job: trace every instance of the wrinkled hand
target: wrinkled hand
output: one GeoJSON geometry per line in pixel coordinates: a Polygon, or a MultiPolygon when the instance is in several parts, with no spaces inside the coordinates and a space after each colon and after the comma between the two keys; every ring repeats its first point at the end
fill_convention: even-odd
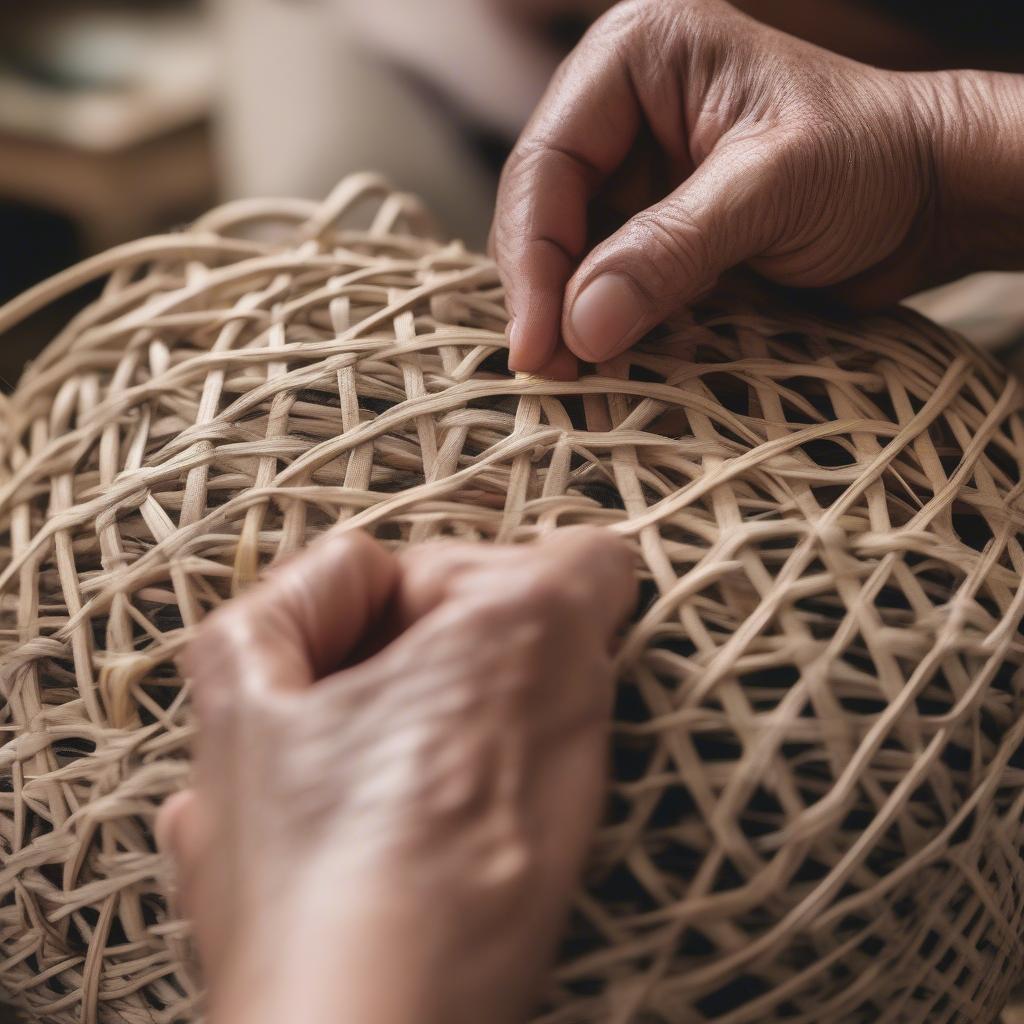
{"type": "Polygon", "coordinates": [[[721,0],[629,0],[600,19],[563,64],[505,166],[491,242],[509,296],[511,367],[556,376],[574,376],[575,356],[595,362],[617,355],[679,307],[710,289],[724,271],[744,262],[768,280],[791,287],[829,288],[851,305],[876,307],[983,263],[981,240],[970,239],[983,192],[1002,195],[1006,216],[988,216],[994,224],[1016,217],[1015,262],[1024,254],[1020,80],[976,73],[901,74],[867,67],[752,21],[721,0]],[[592,247],[592,201],[629,182],[631,220],[592,247]],[[1009,159],[1006,139],[1018,138],[1018,153],[1009,159]]]}
{"type": "Polygon", "coordinates": [[[601,808],[612,681],[610,643],[635,600],[630,550],[604,531],[572,528],[534,546],[511,548],[438,542],[394,555],[362,534],[330,535],[207,619],[186,655],[200,729],[196,787],[166,803],[158,823],[158,839],[176,860],[181,898],[193,921],[210,988],[212,1021],[371,1021],[382,1024],[516,1021],[524,1015],[550,956],[601,808]]]}

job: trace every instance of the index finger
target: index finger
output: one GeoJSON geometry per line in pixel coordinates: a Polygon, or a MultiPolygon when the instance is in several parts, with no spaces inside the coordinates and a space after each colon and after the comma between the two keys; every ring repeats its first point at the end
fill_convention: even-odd
{"type": "Polygon", "coordinates": [[[560,68],[505,165],[499,186],[492,236],[493,251],[506,291],[510,314],[510,369],[539,373],[557,351],[565,286],[583,253],[587,242],[587,203],[596,189],[624,160],[638,133],[641,113],[619,41],[622,30],[607,17],[596,24],[560,68]]]}
{"type": "Polygon", "coordinates": [[[449,541],[413,546],[400,553],[401,573],[390,608],[394,629],[402,633],[448,602],[468,604],[509,602],[531,615],[538,614],[538,604],[548,600],[574,609],[608,641],[635,608],[637,593],[634,551],[630,544],[606,528],[573,526],[558,529],[533,544],[499,545],[449,541]]]}

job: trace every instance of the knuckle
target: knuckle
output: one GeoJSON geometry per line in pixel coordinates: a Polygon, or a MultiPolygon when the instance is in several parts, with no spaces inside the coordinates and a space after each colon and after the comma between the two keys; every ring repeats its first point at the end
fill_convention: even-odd
{"type": "Polygon", "coordinates": [[[846,164],[840,155],[845,146],[840,136],[842,130],[813,114],[809,113],[802,117],[799,127],[785,128],[774,131],[760,143],[758,170],[766,190],[773,196],[792,198],[803,196],[822,197],[829,188],[836,186],[836,172],[846,164]]]}
{"type": "Polygon", "coordinates": [[[812,162],[821,148],[826,136],[833,130],[833,126],[810,111],[802,114],[799,127],[783,128],[774,131],[762,141],[764,161],[768,166],[812,162]]]}
{"type": "Polygon", "coordinates": [[[584,38],[585,45],[594,52],[616,59],[625,64],[642,68],[649,58],[652,45],[659,42],[658,22],[664,17],[658,11],[658,4],[648,0],[627,0],[616,4],[596,21],[584,38]]]}
{"type": "Polygon", "coordinates": [[[605,581],[609,580],[627,585],[633,580],[635,552],[632,546],[625,538],[605,529],[594,529],[586,536],[581,536],[577,542],[579,546],[577,558],[580,567],[578,571],[592,584],[597,580],[605,581]]]}
{"type": "Polygon", "coordinates": [[[674,43],[685,31],[696,29],[712,15],[718,12],[719,5],[713,0],[626,0],[615,5],[594,23],[605,33],[644,42],[651,41],[657,44],[665,42],[674,43]]]}
{"type": "Polygon", "coordinates": [[[566,604],[566,587],[562,582],[545,573],[539,572],[527,575],[512,590],[510,598],[528,614],[546,620],[563,609],[566,604]]]}
{"type": "Polygon", "coordinates": [[[626,246],[633,268],[633,276],[642,292],[658,303],[668,300],[684,287],[702,279],[711,261],[709,242],[695,219],[684,210],[660,211],[639,214],[626,228],[626,246]]]}
{"type": "Polygon", "coordinates": [[[595,22],[595,26],[607,33],[632,35],[639,31],[644,31],[661,24],[667,12],[682,6],[678,3],[668,5],[662,0],[625,0],[612,7],[595,22]]]}
{"type": "Polygon", "coordinates": [[[591,31],[595,34],[618,34],[634,30],[639,26],[644,24],[651,15],[653,6],[650,0],[625,0],[614,5],[594,22],[591,31]]]}
{"type": "Polygon", "coordinates": [[[462,577],[479,562],[482,553],[473,545],[455,541],[438,541],[404,549],[399,556],[405,576],[410,585],[422,587],[430,586],[447,590],[451,584],[462,577]]]}
{"type": "Polygon", "coordinates": [[[630,544],[620,535],[604,527],[592,526],[572,526],[561,529],[560,533],[563,540],[571,543],[573,548],[577,553],[577,559],[584,568],[596,560],[602,561],[621,557],[622,552],[631,552],[630,544]]]}
{"type": "Polygon", "coordinates": [[[506,592],[500,597],[518,621],[532,621],[551,629],[558,628],[584,614],[588,601],[586,589],[578,579],[562,577],[545,569],[521,573],[519,578],[510,580],[506,592]]]}
{"type": "Polygon", "coordinates": [[[664,19],[664,4],[659,0],[622,0],[612,6],[592,23],[575,52],[559,67],[558,76],[572,73],[576,59],[586,61],[616,59],[631,64],[643,64],[649,55],[649,43],[659,41],[658,23],[664,19]]]}
{"type": "Polygon", "coordinates": [[[381,544],[367,533],[361,530],[342,532],[334,531],[325,536],[322,542],[327,546],[327,551],[339,560],[344,559],[357,558],[369,561],[378,555],[381,550],[381,544]]]}
{"type": "Polygon", "coordinates": [[[420,579],[430,575],[447,545],[443,543],[432,543],[416,545],[402,549],[398,555],[403,574],[407,578],[420,579]]]}
{"type": "MultiPolygon", "coordinates": [[[[499,181],[499,192],[495,225],[498,232],[518,231],[521,219],[530,212],[536,202],[535,189],[538,183],[545,178],[549,163],[564,156],[556,144],[563,115],[562,102],[543,103],[536,111],[531,125],[517,141],[503,167],[499,181]]],[[[572,74],[572,67],[558,70],[557,75],[572,74]]]]}

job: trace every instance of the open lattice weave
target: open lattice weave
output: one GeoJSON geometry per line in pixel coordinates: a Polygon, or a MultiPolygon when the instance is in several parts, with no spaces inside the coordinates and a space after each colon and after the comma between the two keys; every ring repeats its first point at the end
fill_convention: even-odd
{"type": "Polygon", "coordinates": [[[489,261],[423,236],[416,205],[366,177],[346,181],[324,205],[289,201],[231,204],[182,233],[128,245],[66,274],[0,310],[0,331],[87,278],[110,274],[102,293],[31,366],[3,414],[0,538],[3,712],[0,902],[0,989],[38,1021],[185,1021],[198,998],[183,925],[165,909],[166,871],[149,835],[156,804],[185,782],[190,734],[188,692],[171,664],[195,623],[268,564],[339,520],[397,543],[446,535],[513,542],[570,523],[600,523],[633,539],[646,596],[622,651],[610,806],[540,1018],[546,1022],[993,1021],[1023,963],[1024,684],[1021,467],[1024,433],[1020,387],[958,340],[909,314],[843,327],[792,314],[706,313],[572,384],[513,378],[506,372],[502,291],[489,261]],[[370,202],[369,228],[338,227],[370,202]]]}

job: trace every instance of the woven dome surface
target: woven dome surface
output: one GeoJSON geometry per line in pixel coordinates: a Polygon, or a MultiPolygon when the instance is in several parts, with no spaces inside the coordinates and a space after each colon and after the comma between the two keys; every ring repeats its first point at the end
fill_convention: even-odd
{"type": "Polygon", "coordinates": [[[69,324],[31,368],[0,414],[0,727],[0,990],[37,1022],[166,1022],[192,1019],[199,996],[185,925],[167,908],[168,872],[150,837],[156,806],[188,779],[189,693],[172,662],[197,622],[271,563],[335,524],[364,528],[395,544],[443,536],[521,542],[566,524],[597,523],[633,539],[644,592],[621,652],[609,809],[537,1020],[548,1022],[993,1021],[1021,970],[1024,902],[1024,673],[1021,468],[1024,426],[1020,386],[960,341],[910,314],[839,326],[789,312],[707,311],[569,384],[508,375],[503,294],[488,260],[430,239],[418,205],[365,176],[345,181],[324,204],[282,201],[228,205],[181,233],[135,243],[93,260],[0,309],[0,331],[88,278],[109,275],[100,298],[69,324]]]}

